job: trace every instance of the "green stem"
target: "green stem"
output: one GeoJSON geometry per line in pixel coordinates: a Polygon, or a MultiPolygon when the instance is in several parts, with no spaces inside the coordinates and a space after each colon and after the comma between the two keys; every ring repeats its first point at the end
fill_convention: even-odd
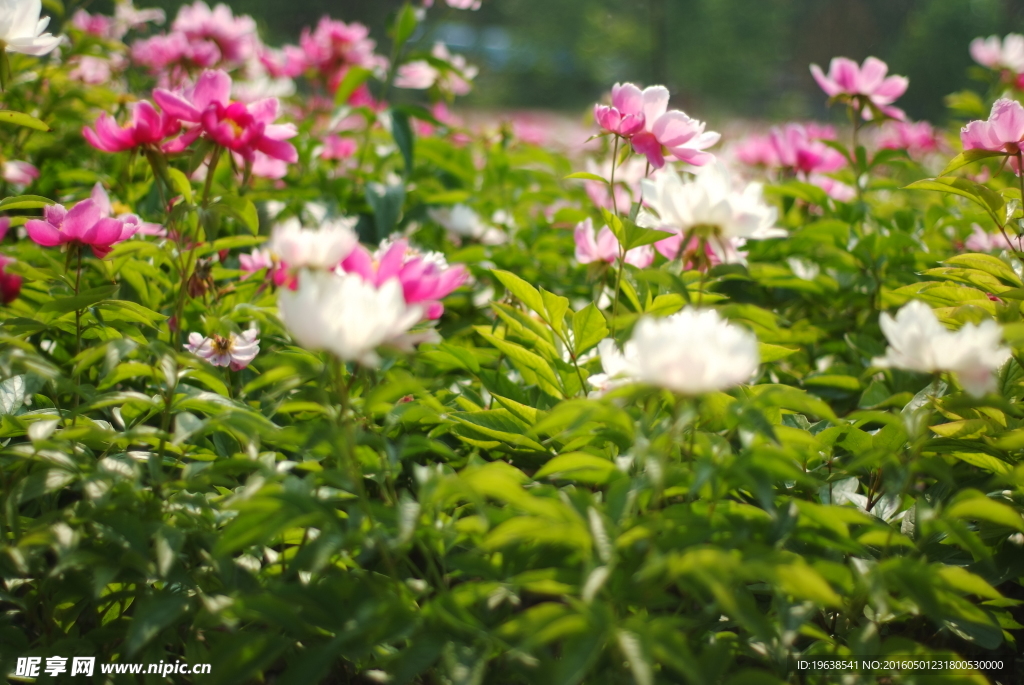
{"type": "Polygon", "coordinates": [[[214,150],[209,163],[207,176],[205,180],[201,204],[204,209],[208,207],[209,203],[209,199],[216,170],[224,149],[218,146],[214,150]]]}

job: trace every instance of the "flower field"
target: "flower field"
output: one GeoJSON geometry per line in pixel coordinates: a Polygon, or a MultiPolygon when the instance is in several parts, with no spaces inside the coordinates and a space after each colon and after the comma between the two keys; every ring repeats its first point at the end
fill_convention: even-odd
{"type": "Polygon", "coordinates": [[[445,45],[417,40],[431,12],[478,10],[481,0],[404,3],[384,36],[328,16],[281,48],[263,44],[254,18],[196,1],[173,16],[120,1],[113,16],[61,9],[39,0],[0,0],[0,608],[0,670],[10,682],[84,682],[77,659],[95,659],[94,683],[494,685],[737,685],[903,683],[1019,684],[1024,673],[1024,122],[1024,36],[983,37],[962,48],[977,61],[978,89],[950,95],[948,125],[910,121],[899,105],[911,83],[874,57],[808,66],[837,121],[753,126],[703,120],[662,86],[621,83],[569,124],[519,116],[474,117],[458,107],[478,69],[445,45]],[[133,672],[108,665],[208,664],[206,671],[133,672]]]}

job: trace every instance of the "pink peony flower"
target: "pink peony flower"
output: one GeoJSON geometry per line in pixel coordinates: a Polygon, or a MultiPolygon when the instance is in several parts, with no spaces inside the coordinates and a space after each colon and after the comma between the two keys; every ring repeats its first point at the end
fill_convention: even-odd
{"type": "Polygon", "coordinates": [[[1017,74],[1024,74],[1024,35],[1010,33],[1002,41],[996,34],[987,38],[975,38],[970,45],[970,54],[977,63],[994,70],[1008,70],[1017,74]]]}
{"type": "Polygon", "coordinates": [[[645,120],[643,109],[643,95],[639,88],[630,83],[613,85],[611,106],[595,105],[595,119],[600,127],[613,134],[625,137],[630,137],[644,130],[645,120]]]}
{"type": "Polygon", "coordinates": [[[741,140],[734,146],[733,151],[740,162],[748,166],[774,168],[781,166],[776,149],[769,135],[757,134],[752,134],[741,140]]]}
{"type": "Polygon", "coordinates": [[[829,176],[812,172],[805,177],[807,182],[820,188],[825,191],[828,196],[837,201],[842,202],[852,202],[856,197],[856,189],[829,176]]]}
{"type": "Polygon", "coordinates": [[[317,70],[331,92],[335,91],[350,67],[357,66],[377,71],[387,66],[387,60],[374,54],[376,44],[369,36],[369,28],[356,22],[349,24],[323,16],[315,30],[305,29],[300,38],[300,47],[309,66],[317,70]]]}
{"type": "MultiPolygon", "coordinates": [[[[641,92],[644,130],[633,135],[631,139],[633,150],[646,156],[651,166],[657,169],[664,166],[666,153],[678,160],[697,166],[702,166],[715,160],[714,155],[703,151],[719,142],[720,134],[716,132],[705,132],[705,124],[693,119],[680,110],[668,110],[669,92],[664,86],[651,86],[641,92]]],[[[620,88],[627,90],[620,96],[627,109],[626,114],[636,114],[636,86],[626,84],[620,88]]]]}
{"type": "Polygon", "coordinates": [[[246,279],[254,273],[265,269],[269,270],[274,267],[274,261],[271,252],[268,250],[255,249],[251,254],[243,254],[239,256],[240,269],[243,273],[242,280],[246,279]]]}
{"type": "Polygon", "coordinates": [[[447,63],[450,68],[441,72],[436,83],[441,91],[456,96],[465,96],[472,90],[471,82],[478,74],[477,67],[469,64],[464,56],[459,54],[452,54],[444,43],[436,42],[431,51],[432,57],[447,63]]]}
{"type": "Polygon", "coordinates": [[[975,120],[971,122],[961,129],[961,141],[965,150],[979,149],[1005,153],[1010,156],[1010,165],[1020,176],[1019,158],[1024,142],[1024,107],[1017,101],[1004,98],[994,102],[988,121],[975,120]]]}
{"type": "Polygon", "coordinates": [[[192,127],[178,139],[165,146],[169,152],[181,152],[203,132],[218,144],[240,155],[248,162],[254,162],[258,152],[271,158],[289,163],[297,162],[298,156],[295,147],[285,141],[298,134],[294,124],[274,124],[279,112],[278,98],[267,98],[247,105],[230,101],[231,79],[227,73],[219,70],[204,72],[199,78],[195,87],[180,94],[159,88],[154,91],[154,98],[167,114],[189,124],[201,124],[192,127]]]}
{"type": "Polygon", "coordinates": [[[184,345],[185,349],[215,366],[229,366],[231,370],[237,371],[246,367],[253,361],[260,351],[257,329],[253,328],[246,331],[240,336],[232,333],[224,337],[215,334],[209,337],[205,337],[195,332],[190,333],[188,343],[184,345]]]}
{"type": "Polygon", "coordinates": [[[44,220],[33,219],[24,224],[29,238],[39,245],[51,247],[66,244],[88,245],[97,258],[103,259],[112,249],[114,245],[128,239],[137,232],[141,223],[136,215],[124,215],[117,218],[112,218],[112,207],[105,191],[98,183],[93,189],[90,199],[79,202],[70,211],[60,204],[44,207],[44,220]]]}
{"type": "Polygon", "coordinates": [[[209,41],[217,46],[220,60],[240,65],[253,57],[258,43],[256,24],[253,18],[246,15],[234,16],[230,8],[224,4],[218,4],[212,10],[203,0],[198,0],[192,5],[185,5],[180,8],[171,30],[184,35],[191,44],[209,41]]]}
{"type": "Polygon", "coordinates": [[[914,155],[924,154],[937,151],[942,143],[939,136],[932,125],[927,122],[906,122],[895,121],[886,123],[882,128],[878,140],[879,147],[883,149],[903,149],[914,155]]]}
{"type": "MultiPolygon", "coordinates": [[[[38,178],[40,174],[37,168],[28,162],[20,161],[5,161],[0,167],[0,176],[5,181],[13,185],[22,187],[30,185],[38,178]]],[[[3,236],[3,232],[0,232],[0,240],[3,236]]],[[[6,231],[6,225],[3,230],[6,231]]]]}
{"type": "MultiPolygon", "coordinates": [[[[592,219],[588,218],[576,226],[574,231],[575,251],[575,258],[581,264],[588,264],[596,262],[614,263],[619,259],[620,244],[608,226],[604,226],[595,234],[592,219]]],[[[647,268],[654,260],[654,249],[650,244],[627,251],[624,258],[625,262],[639,268],[647,268]]]]}
{"type": "Polygon", "coordinates": [[[336,135],[329,135],[323,141],[324,147],[320,154],[321,158],[327,160],[342,160],[350,158],[354,155],[357,147],[357,143],[353,138],[336,135]]]}
{"type": "Polygon", "coordinates": [[[182,126],[177,119],[165,113],[160,113],[147,101],[139,101],[132,105],[131,122],[124,127],[119,127],[109,114],[101,113],[93,128],[84,127],[82,133],[89,144],[99,150],[107,152],[119,152],[145,145],[156,145],[179,132],[182,126]]]}
{"type": "Polygon", "coordinates": [[[258,56],[260,62],[271,76],[275,78],[294,78],[300,76],[309,66],[305,54],[301,48],[293,45],[285,45],[280,50],[267,47],[261,47],[258,56]]]}
{"type": "Polygon", "coordinates": [[[5,267],[15,260],[0,254],[0,303],[7,305],[14,301],[19,295],[21,290],[22,280],[21,276],[11,273],[7,273],[5,267]]]}
{"type": "Polygon", "coordinates": [[[980,228],[976,223],[972,227],[972,233],[966,240],[964,245],[967,250],[974,252],[991,252],[997,250],[1014,250],[1015,248],[1002,233],[987,233],[980,228]]]}
{"type": "Polygon", "coordinates": [[[85,33],[91,34],[103,38],[120,38],[115,35],[114,19],[105,15],[95,14],[91,14],[83,9],[79,9],[72,15],[71,22],[73,27],[85,33]]]}
{"type": "Polygon", "coordinates": [[[447,5],[455,9],[474,10],[474,11],[480,9],[481,5],[481,0],[446,0],[447,5]]]}
{"type": "MultiPolygon", "coordinates": [[[[711,268],[724,262],[712,245],[711,241],[704,241],[704,254],[701,260],[694,259],[700,247],[701,242],[699,238],[695,236],[691,237],[684,250],[683,235],[677,234],[653,244],[658,252],[671,261],[686,256],[686,261],[683,266],[685,270],[711,268]]],[[[728,239],[729,245],[725,252],[731,261],[740,263],[745,261],[747,253],[739,251],[738,248],[744,245],[746,241],[734,239],[728,239]]]]}
{"type": "Polygon", "coordinates": [[[791,123],[781,127],[774,127],[769,134],[769,140],[774,150],[779,166],[807,174],[817,172],[826,173],[835,171],[843,167],[846,161],[842,154],[820,141],[834,139],[835,133],[830,127],[808,126],[797,123],[791,123]]]}
{"type": "Polygon", "coordinates": [[[410,247],[404,239],[392,242],[383,241],[377,251],[372,254],[361,245],[357,245],[342,262],[341,269],[346,273],[357,274],[367,282],[379,287],[389,280],[395,278],[401,283],[404,299],[408,305],[422,305],[425,309],[425,317],[432,320],[440,317],[444,310],[441,300],[462,285],[468,279],[468,273],[462,264],[451,268],[440,253],[422,253],[410,247]]]}
{"type": "Polygon", "coordinates": [[[824,74],[818,65],[812,64],[810,69],[815,80],[830,98],[844,99],[859,109],[864,119],[872,119],[874,115],[871,107],[867,106],[866,100],[886,116],[899,120],[905,120],[905,113],[891,104],[907,90],[909,80],[902,76],[887,76],[888,70],[886,63],[874,57],[868,57],[860,67],[854,61],[844,57],[836,57],[831,60],[828,75],[824,74]]]}
{"type": "Polygon", "coordinates": [[[433,86],[437,80],[440,73],[438,69],[425,60],[415,60],[399,66],[394,82],[395,87],[407,89],[414,89],[425,90],[433,86]]]}

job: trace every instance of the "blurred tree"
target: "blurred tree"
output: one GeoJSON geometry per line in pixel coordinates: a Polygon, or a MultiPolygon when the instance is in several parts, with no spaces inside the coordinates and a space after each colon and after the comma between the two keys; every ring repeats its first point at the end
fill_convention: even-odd
{"type": "MultiPolygon", "coordinates": [[[[825,99],[808,72],[809,63],[826,67],[832,56],[843,55],[860,60],[872,54],[888,61],[893,71],[910,76],[911,86],[901,103],[914,118],[942,118],[944,95],[969,85],[966,71],[971,63],[967,43],[976,36],[1024,30],[1024,2],[1017,0],[688,0],[486,0],[477,12],[454,10],[436,0],[426,31],[417,38],[421,48],[441,39],[482,66],[477,88],[467,103],[473,106],[578,109],[603,96],[614,82],[665,83],[673,92],[676,104],[703,117],[733,115],[768,119],[825,115],[825,99]]],[[[227,3],[236,11],[255,15],[270,42],[296,41],[302,27],[312,25],[323,15],[365,23],[381,41],[388,18],[401,4],[400,0],[293,0],[232,0],[227,3]]],[[[140,0],[140,5],[162,6],[173,14],[181,0],[140,0]]],[[[100,0],[92,9],[109,9],[112,0],[100,0]]]]}

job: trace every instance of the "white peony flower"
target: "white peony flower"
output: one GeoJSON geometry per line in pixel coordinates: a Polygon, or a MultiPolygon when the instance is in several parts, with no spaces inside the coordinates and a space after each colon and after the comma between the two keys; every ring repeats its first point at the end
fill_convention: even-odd
{"type": "Polygon", "coordinates": [[[407,350],[416,343],[426,341],[435,332],[429,331],[426,336],[409,334],[409,330],[422,319],[425,312],[423,306],[406,304],[401,283],[396,279],[391,279],[377,287],[355,274],[303,270],[299,273],[297,290],[284,289],[280,291],[278,304],[281,318],[296,341],[305,348],[330,351],[343,360],[375,365],[379,362],[376,349],[384,345],[407,350]]]}
{"type": "Polygon", "coordinates": [[[617,349],[614,340],[608,338],[601,341],[596,348],[602,363],[604,373],[591,375],[587,380],[594,388],[593,396],[599,396],[616,388],[636,381],[639,374],[638,356],[635,344],[631,341],[626,343],[622,353],[617,349]]]}
{"type": "Polygon", "coordinates": [[[621,354],[616,350],[611,340],[603,340],[599,348],[605,373],[596,375],[589,380],[600,393],[632,381],[665,388],[685,396],[693,396],[717,390],[724,390],[749,381],[759,366],[759,351],[757,339],[752,333],[723,319],[713,310],[700,310],[689,307],[676,314],[662,319],[641,318],[621,354]]]}
{"type": "Polygon", "coordinates": [[[334,269],[350,253],[357,243],[358,239],[353,229],[356,223],[355,219],[342,218],[323,223],[319,229],[304,229],[297,218],[291,218],[276,226],[268,245],[269,249],[290,268],[334,269]]]}
{"type": "Polygon", "coordinates": [[[508,237],[500,230],[485,224],[474,210],[466,205],[458,204],[448,208],[433,208],[427,211],[431,219],[446,229],[449,233],[478,240],[487,245],[495,245],[505,243],[508,237]]]}
{"type": "Polygon", "coordinates": [[[880,325],[889,343],[885,356],[872,360],[875,366],[927,373],[955,372],[961,384],[969,394],[979,397],[996,389],[993,371],[999,369],[1010,357],[1011,351],[1002,345],[1002,329],[995,321],[987,320],[979,325],[967,324],[957,331],[950,331],[940,322],[927,304],[914,300],[902,307],[894,318],[887,313],[881,314],[880,325]]]}
{"type": "Polygon", "coordinates": [[[683,181],[674,170],[667,168],[652,179],[643,179],[641,184],[645,204],[653,213],[646,208],[641,210],[636,222],[643,227],[673,232],[684,236],[691,232],[704,236],[711,248],[722,262],[731,263],[742,262],[742,257],[736,249],[744,240],[783,237],[787,235],[783,229],[774,226],[777,219],[777,209],[763,202],[761,183],[749,183],[742,192],[733,189],[730,177],[724,166],[714,162],[695,171],[695,179],[683,181]]]}
{"type": "Polygon", "coordinates": [[[37,56],[48,54],[62,42],[64,37],[42,32],[49,25],[50,17],[40,18],[41,10],[41,0],[0,0],[0,42],[4,45],[7,52],[14,52],[37,56]]]}

